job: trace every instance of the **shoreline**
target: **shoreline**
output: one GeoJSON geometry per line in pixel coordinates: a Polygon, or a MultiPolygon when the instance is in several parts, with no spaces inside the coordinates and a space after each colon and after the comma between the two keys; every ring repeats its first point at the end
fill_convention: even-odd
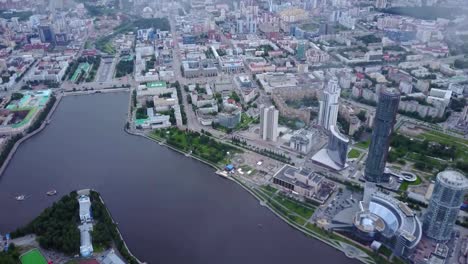
{"type": "MultiPolygon", "coordinates": [[[[3,163],[0,167],[0,178],[2,177],[4,172],[8,167],[11,160],[22,143],[39,133],[42,132],[49,123],[53,114],[54,114],[60,103],[63,97],[70,96],[75,96],[90,95],[95,94],[99,91],[101,91],[97,93],[110,93],[125,92],[130,91],[129,88],[114,88],[116,89],[94,90],[69,92],[66,92],[57,94],[55,103],[50,110],[46,117],[41,123],[40,127],[33,131],[23,136],[17,141],[15,143],[9,152],[3,163]]],[[[15,135],[23,134],[19,133],[15,135]]]]}
{"type": "MultiPolygon", "coordinates": [[[[142,137],[153,142],[166,147],[183,155],[199,161],[215,169],[215,172],[218,176],[235,182],[251,195],[259,201],[262,205],[266,207],[274,214],[285,222],[291,227],[301,232],[305,235],[314,238],[339,251],[349,258],[354,259],[367,264],[376,262],[366,257],[367,262],[357,256],[348,254],[342,247],[340,247],[338,242],[334,240],[331,241],[323,238],[311,231],[307,230],[286,218],[277,212],[266,203],[265,200],[258,196],[254,191],[239,180],[233,177],[225,176],[219,174],[221,168],[210,162],[176,148],[156,139],[142,133],[138,133],[130,130],[124,126],[123,130],[129,135],[142,137]]],[[[63,97],[70,96],[91,95],[96,93],[96,90],[89,90],[87,91],[71,92],[58,94],[55,102],[40,127],[32,132],[25,135],[15,143],[4,162],[0,168],[0,179],[3,175],[3,174],[20,145],[28,139],[41,132],[48,124],[51,119],[51,117],[55,112],[63,97]]],[[[101,93],[124,92],[132,91],[127,88],[118,88],[116,89],[108,89],[101,93]]],[[[128,252],[132,256],[140,263],[144,263],[132,254],[125,242],[125,241],[117,226],[116,228],[128,252]]],[[[113,222],[116,223],[106,205],[105,206],[113,222]]],[[[349,243],[345,243],[359,250],[361,250],[349,243]]],[[[98,193],[102,203],[105,204],[100,194],[98,193]]]]}
{"type": "MultiPolygon", "coordinates": [[[[217,171],[214,173],[221,177],[232,181],[239,185],[246,191],[251,195],[258,200],[261,205],[269,209],[274,215],[278,217],[291,227],[307,236],[308,236],[336,249],[342,253],[347,257],[351,259],[355,259],[361,262],[366,264],[375,263],[373,259],[364,252],[369,258],[365,258],[365,260],[358,256],[349,253],[339,246],[341,242],[333,240],[331,241],[321,237],[310,230],[307,230],[303,227],[297,225],[297,224],[286,218],[275,210],[263,199],[250,188],[243,183],[238,179],[228,176],[226,177],[219,174],[220,168],[217,166],[196,156],[192,155],[187,155],[187,153],[181,150],[167,144],[166,143],[150,137],[144,134],[140,133],[133,132],[126,128],[124,130],[127,134],[135,136],[139,136],[151,141],[157,143],[181,154],[188,157],[193,158],[213,168],[217,171]]],[[[342,242],[360,251],[360,249],[349,243],[342,242]]]]}
{"type": "MultiPolygon", "coordinates": [[[[116,221],[114,219],[111,213],[103,199],[101,194],[96,190],[92,189],[88,189],[91,191],[94,191],[99,197],[101,203],[102,203],[114,225],[117,232],[121,240],[124,247],[131,257],[136,260],[139,264],[143,264],[147,262],[143,262],[137,257],[132,253],[125,241],[116,221]]],[[[117,250],[122,257],[123,257],[121,252],[120,252],[117,247],[117,250]]]]}

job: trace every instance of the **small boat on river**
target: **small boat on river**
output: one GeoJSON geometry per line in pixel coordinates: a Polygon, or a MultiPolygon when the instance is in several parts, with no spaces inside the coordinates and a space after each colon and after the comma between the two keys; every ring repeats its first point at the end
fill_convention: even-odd
{"type": "Polygon", "coordinates": [[[25,195],[19,195],[14,198],[18,201],[23,201],[27,198],[26,197],[25,195]]]}
{"type": "Polygon", "coordinates": [[[52,196],[57,194],[57,192],[54,188],[53,190],[51,190],[45,193],[49,196],[52,196]]]}

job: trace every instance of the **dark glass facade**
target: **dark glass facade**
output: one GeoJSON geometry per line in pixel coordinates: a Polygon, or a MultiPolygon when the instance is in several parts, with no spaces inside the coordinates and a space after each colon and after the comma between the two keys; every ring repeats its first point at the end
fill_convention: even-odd
{"type": "Polygon", "coordinates": [[[390,142],[390,138],[396,118],[396,116],[400,99],[400,94],[398,90],[394,88],[385,88],[381,90],[375,116],[372,135],[365,170],[365,179],[370,182],[379,183],[388,181],[388,176],[384,176],[384,171],[390,142]]]}
{"type": "Polygon", "coordinates": [[[341,167],[345,167],[347,158],[348,151],[348,147],[349,139],[342,135],[338,132],[336,127],[334,126],[330,126],[330,131],[328,144],[327,148],[327,152],[329,156],[333,161],[334,162],[341,167]]]}

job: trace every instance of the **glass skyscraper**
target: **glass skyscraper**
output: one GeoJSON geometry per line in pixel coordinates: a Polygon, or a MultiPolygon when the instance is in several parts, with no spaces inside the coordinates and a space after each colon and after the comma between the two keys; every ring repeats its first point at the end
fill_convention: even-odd
{"type": "Polygon", "coordinates": [[[435,186],[423,224],[424,230],[427,236],[439,241],[445,241],[449,240],[462,203],[466,192],[468,188],[468,180],[464,175],[457,171],[448,170],[439,173],[436,178],[435,186]]]}
{"type": "Polygon", "coordinates": [[[340,167],[343,168],[345,167],[348,153],[348,147],[349,139],[343,135],[338,131],[338,128],[332,125],[331,127],[330,125],[330,131],[327,149],[327,152],[331,160],[340,167]]]}
{"type": "Polygon", "coordinates": [[[365,172],[364,176],[366,181],[376,183],[386,182],[389,179],[383,176],[390,142],[390,138],[396,118],[396,116],[400,99],[400,94],[397,88],[383,88],[380,92],[379,99],[374,120],[373,131],[367,159],[366,162],[365,172]]]}

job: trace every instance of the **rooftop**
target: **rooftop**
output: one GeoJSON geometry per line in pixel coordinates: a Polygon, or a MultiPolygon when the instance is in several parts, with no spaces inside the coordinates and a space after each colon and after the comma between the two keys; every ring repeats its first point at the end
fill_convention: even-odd
{"type": "Polygon", "coordinates": [[[451,170],[448,170],[441,172],[437,175],[437,179],[441,182],[445,184],[456,188],[460,188],[467,189],[468,187],[468,179],[461,173],[457,171],[451,170]]]}

